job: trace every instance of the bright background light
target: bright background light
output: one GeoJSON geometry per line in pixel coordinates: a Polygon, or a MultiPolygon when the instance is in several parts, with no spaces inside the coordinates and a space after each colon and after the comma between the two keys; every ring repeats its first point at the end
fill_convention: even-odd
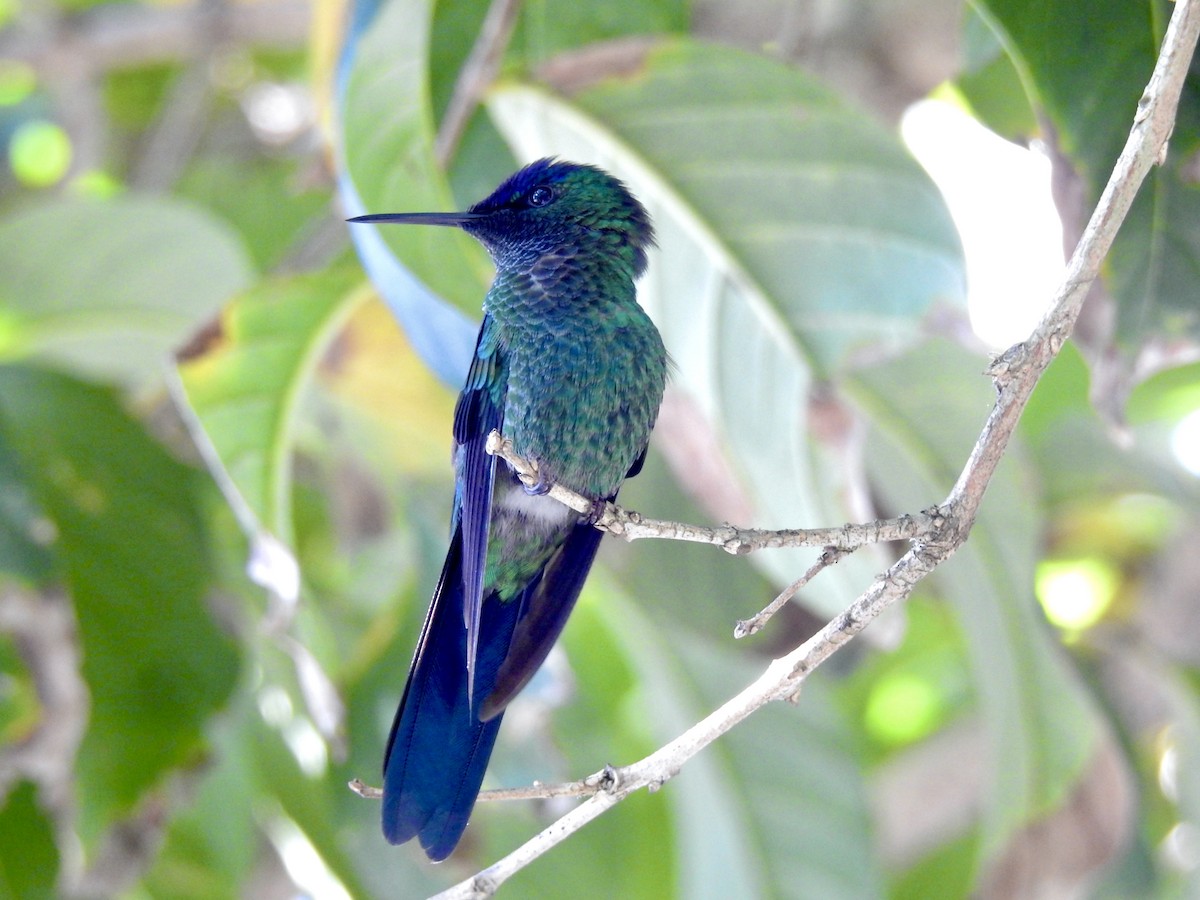
{"type": "Polygon", "coordinates": [[[270,824],[268,833],[290,878],[304,892],[295,896],[317,900],[351,900],[351,895],[330,870],[318,852],[297,825],[286,819],[277,819],[270,824]]]}
{"type": "Polygon", "coordinates": [[[1043,154],[1020,147],[995,135],[961,110],[944,101],[924,100],[907,109],[901,123],[902,137],[942,191],[963,241],[968,279],[968,307],[972,328],[985,343],[998,350],[1026,337],[1045,309],[1064,270],[1061,224],[1051,198],[1049,161],[1043,154]]]}
{"type": "Polygon", "coordinates": [[[916,673],[900,672],[881,679],[870,694],[864,712],[864,724],[868,732],[877,740],[885,744],[900,745],[913,742],[936,730],[943,718],[945,706],[938,685],[916,673]]]}
{"type": "MultiPolygon", "coordinates": [[[[973,331],[989,347],[999,351],[1028,336],[1048,305],[1065,269],[1061,223],[1052,199],[1050,162],[1043,153],[1018,146],[997,136],[951,102],[930,99],[917,102],[907,110],[901,122],[901,137],[941,190],[963,240],[968,280],[968,311],[973,331]]],[[[1180,465],[1200,476],[1200,412],[1199,408],[1175,425],[1170,446],[1180,465]]]]}
{"type": "Polygon", "coordinates": [[[1048,619],[1060,628],[1072,631],[1088,628],[1101,619],[1115,597],[1120,581],[1120,574],[1109,561],[1098,558],[1085,558],[1074,560],[1048,560],[1039,564],[1036,575],[1036,592],[1048,619]]]}
{"type": "Polygon", "coordinates": [[[1192,412],[1181,419],[1172,432],[1171,441],[1172,451],[1181,464],[1189,471],[1196,475],[1200,475],[1200,409],[1192,412]]]}
{"type": "Polygon", "coordinates": [[[17,180],[29,187],[49,187],[59,182],[69,169],[72,156],[71,142],[65,130],[57,124],[42,120],[31,120],[20,125],[12,136],[9,145],[9,160],[11,169],[17,180]]]}

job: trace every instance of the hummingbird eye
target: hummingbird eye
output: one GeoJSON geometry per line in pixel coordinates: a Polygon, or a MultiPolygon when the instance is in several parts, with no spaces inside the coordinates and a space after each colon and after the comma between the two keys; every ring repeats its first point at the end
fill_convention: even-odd
{"type": "Polygon", "coordinates": [[[554,191],[549,187],[544,185],[540,185],[533,188],[530,192],[527,198],[528,205],[532,207],[538,207],[548,205],[554,198],[554,191]]]}

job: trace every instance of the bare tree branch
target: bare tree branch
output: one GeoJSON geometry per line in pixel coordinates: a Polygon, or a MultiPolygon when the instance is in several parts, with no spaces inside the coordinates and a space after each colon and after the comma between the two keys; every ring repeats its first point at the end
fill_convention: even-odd
{"type": "MultiPolygon", "coordinates": [[[[602,790],[610,789],[616,782],[616,771],[610,765],[594,774],[578,781],[553,784],[547,784],[537,781],[526,787],[492,789],[481,791],[477,798],[478,802],[521,800],[533,800],[566,797],[589,797],[602,790]]],[[[364,799],[382,799],[383,793],[381,788],[366,784],[357,778],[349,780],[347,787],[364,799]]]]}
{"type": "Polygon", "coordinates": [[[891,605],[906,598],[916,584],[951,556],[967,539],[986,490],[1033,389],[1070,334],[1083,301],[1146,174],[1165,154],[1181,91],[1200,28],[1196,0],[1178,0],[1152,77],[1138,106],[1130,136],[1093,215],[1071,259],[1052,307],[1028,339],[1003,353],[988,369],[999,395],[976,444],[947,500],[937,508],[940,524],[921,538],[847,609],[797,649],[770,664],[756,681],[674,740],[638,762],[597,774],[597,792],[521,847],[473,877],[436,896],[440,899],[490,897],[509,877],[637,789],[655,790],[676,774],[688,759],[768,702],[795,697],[807,675],[891,605]]]}
{"type": "Polygon", "coordinates": [[[828,546],[822,553],[814,564],[799,578],[794,581],[778,594],[774,600],[758,613],[748,619],[740,620],[735,627],[734,637],[738,639],[755,634],[787,603],[806,585],[826,568],[837,563],[854,550],[828,546]]]}
{"type": "Polygon", "coordinates": [[[90,703],[87,688],[80,674],[80,651],[73,607],[66,596],[57,591],[37,593],[7,584],[0,592],[0,633],[10,635],[32,678],[42,712],[37,726],[20,739],[7,744],[0,751],[0,795],[19,779],[30,779],[38,782],[43,801],[56,817],[62,819],[68,815],[75,787],[74,763],[78,746],[86,730],[90,703]]]}
{"type": "MultiPolygon", "coordinates": [[[[649,518],[611,503],[603,503],[597,516],[597,505],[590,499],[558,484],[552,484],[548,491],[548,495],[581,514],[595,516],[596,527],[630,541],[653,538],[710,544],[736,555],[744,555],[758,550],[791,547],[832,547],[848,551],[867,544],[921,539],[937,532],[944,524],[940,510],[935,507],[916,514],[858,524],[853,523],[828,528],[767,530],[763,529],[744,529],[729,525],[711,527],[649,518]]],[[[493,430],[486,445],[487,451],[504,459],[528,487],[539,483],[537,464],[516,454],[510,441],[493,430]]]]}

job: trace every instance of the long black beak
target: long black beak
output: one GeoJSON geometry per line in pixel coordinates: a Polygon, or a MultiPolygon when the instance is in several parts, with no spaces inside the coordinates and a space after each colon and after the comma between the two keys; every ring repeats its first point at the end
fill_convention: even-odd
{"type": "Polygon", "coordinates": [[[465,212],[422,212],[418,213],[388,213],[361,215],[346,220],[351,223],[391,223],[432,225],[460,227],[472,221],[484,217],[480,214],[465,212]]]}

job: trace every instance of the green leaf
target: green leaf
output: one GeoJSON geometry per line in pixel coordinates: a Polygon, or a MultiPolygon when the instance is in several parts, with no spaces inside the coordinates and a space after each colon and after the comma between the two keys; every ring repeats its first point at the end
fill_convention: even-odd
{"type": "MultiPolygon", "coordinates": [[[[1011,448],[991,483],[968,542],[937,572],[936,582],[960,618],[972,664],[981,714],[990,734],[993,779],[983,825],[983,854],[992,858],[1018,828],[1058,807],[1067,797],[1091,755],[1095,733],[1094,713],[1073,673],[1069,671],[1037,608],[1032,586],[1041,523],[1038,497],[1018,448],[1011,448]]],[[[919,509],[949,493],[992,401],[992,392],[981,374],[982,360],[940,340],[895,361],[857,373],[849,387],[872,425],[867,441],[867,464],[873,485],[891,510],[919,509]]]]}
{"type": "Polygon", "coordinates": [[[1081,163],[1082,173],[1093,188],[1105,183],[1131,126],[1136,105],[1152,70],[1163,25],[1155,20],[1154,0],[1102,0],[1084,8],[1065,0],[979,0],[979,6],[989,15],[1033,96],[1032,101],[1050,116],[1059,132],[1060,147],[1081,163]]]}
{"type": "Polygon", "coordinates": [[[994,131],[1010,140],[1023,143],[1038,132],[1037,119],[1019,72],[1012,59],[1006,52],[994,25],[978,4],[968,3],[964,14],[963,33],[963,69],[954,80],[954,89],[978,119],[994,131]]]}
{"type": "Polygon", "coordinates": [[[260,849],[255,807],[262,804],[261,786],[254,776],[253,754],[258,732],[247,726],[247,719],[259,716],[251,695],[244,694],[236,699],[236,710],[222,719],[214,733],[214,761],[204,772],[194,796],[189,797],[186,805],[170,822],[162,846],[142,883],[150,897],[179,900],[242,896],[260,849]]]}
{"type": "MultiPolygon", "coordinates": [[[[637,69],[565,99],[532,87],[508,84],[493,91],[488,105],[502,132],[524,158],[555,151],[568,158],[599,161],[627,180],[655,216],[660,250],[638,289],[678,367],[672,382],[694,400],[739,481],[755,526],[776,527],[826,524],[853,518],[847,498],[852,491],[841,446],[823,447],[810,439],[810,402],[819,378],[850,366],[855,351],[910,342],[921,334],[921,319],[937,304],[962,304],[965,285],[960,244],[939,192],[898,140],[802,73],[776,61],[735,50],[678,40],[662,42],[646,52],[637,69]]],[[[879,567],[880,559],[862,552],[830,572],[820,590],[804,597],[822,612],[840,611],[879,567]]],[[[754,557],[778,582],[792,581],[809,565],[810,553],[775,551],[754,557]]]]}
{"type": "Polygon", "coordinates": [[[19,577],[28,583],[39,584],[45,582],[56,573],[56,560],[48,545],[52,539],[51,529],[36,501],[18,455],[10,445],[5,434],[0,430],[0,571],[19,577]]]}
{"type": "MultiPolygon", "coordinates": [[[[1021,75],[1033,104],[1053,127],[1057,146],[1067,155],[1087,185],[1090,204],[1098,198],[1131,128],[1139,99],[1151,75],[1172,5],[1158,0],[1105,0],[1084,5],[1064,0],[979,0],[1021,75]]],[[[1151,335],[1200,339],[1200,313],[1195,302],[1195,274],[1200,267],[1200,188],[1187,170],[1200,144],[1200,95],[1193,78],[1185,88],[1166,166],[1152,169],[1119,233],[1106,264],[1105,279],[1118,307],[1116,342],[1130,348],[1151,335]]]]}
{"type": "MultiPolygon", "coordinates": [[[[454,205],[444,176],[431,154],[436,129],[431,106],[429,78],[429,46],[433,3],[429,0],[385,4],[358,43],[342,106],[344,165],[366,212],[450,210],[454,205]]],[[[492,270],[480,245],[457,229],[418,227],[379,228],[386,244],[429,289],[476,317],[492,270]]]]}
{"type": "MultiPolygon", "coordinates": [[[[1127,409],[1135,438],[1125,448],[1115,443],[1111,427],[1103,421],[1090,400],[1088,368],[1078,349],[1069,342],[1041,377],[1018,427],[1037,467],[1046,505],[1053,509],[1075,508],[1091,499],[1106,504],[1112,497],[1130,493],[1157,493],[1200,509],[1200,485],[1170,457],[1166,428],[1179,420],[1180,407],[1191,410],[1200,394],[1195,372],[1187,367],[1169,370],[1141,384],[1132,394],[1127,409]]],[[[1130,511],[1126,510],[1122,515],[1129,524],[1130,511]]]]}
{"type": "Polygon", "coordinates": [[[180,372],[191,405],[224,466],[246,502],[265,527],[286,542],[291,538],[291,440],[298,400],[321,355],[352,311],[371,294],[351,268],[336,268],[323,273],[268,281],[234,300],[222,315],[219,334],[211,338],[206,346],[181,363],[180,372]]]}
{"type": "MultiPolygon", "coordinates": [[[[670,806],[675,835],[679,897],[772,896],[806,898],[883,896],[882,876],[873,862],[869,818],[859,762],[847,723],[835,707],[822,676],[807,682],[799,705],[770,704],[695,757],[657,796],[670,806]]],[[[607,595],[595,615],[611,632],[636,674],[636,689],[626,713],[647,729],[655,746],[669,741],[760,675],[766,663],[729,642],[705,640],[660,629],[618,595],[607,595]]]]}
{"type": "Polygon", "coordinates": [[[91,699],[91,714],[76,766],[80,832],[90,847],[105,827],[131,811],[143,793],[159,784],[170,769],[193,762],[204,747],[201,729],[212,713],[226,701],[236,677],[239,658],[229,639],[216,625],[204,600],[210,583],[205,531],[199,512],[200,474],[174,460],[127,415],[110,392],[61,375],[22,366],[0,367],[0,432],[21,457],[37,498],[58,535],[53,548],[61,561],[76,614],[83,659],[82,671],[91,699]]]}
{"type": "Polygon", "coordinates": [[[60,861],[54,833],[54,824],[38,804],[36,787],[26,780],[10,787],[0,812],[0,898],[7,900],[48,900],[56,896],[55,885],[58,874],[60,861]]]}
{"type": "Polygon", "coordinates": [[[253,270],[242,245],[230,229],[194,206],[165,198],[125,196],[103,201],[62,200],[38,206],[0,221],[0,360],[33,357],[65,365],[85,375],[135,384],[158,373],[170,351],[215,313],[221,303],[248,284],[253,270]]]}
{"type": "Polygon", "coordinates": [[[679,0],[608,0],[604,3],[579,3],[572,0],[540,0],[540,2],[524,4],[521,18],[508,56],[529,68],[542,64],[552,56],[592,44],[640,35],[682,34],[687,31],[689,23],[689,5],[679,0]]]}
{"type": "Polygon", "coordinates": [[[197,161],[183,175],[177,189],[180,195],[216,211],[237,228],[257,267],[265,271],[279,264],[287,252],[313,225],[315,219],[327,211],[328,198],[324,191],[298,188],[303,176],[288,166],[275,162],[252,165],[237,157],[226,158],[214,156],[197,161]]]}

